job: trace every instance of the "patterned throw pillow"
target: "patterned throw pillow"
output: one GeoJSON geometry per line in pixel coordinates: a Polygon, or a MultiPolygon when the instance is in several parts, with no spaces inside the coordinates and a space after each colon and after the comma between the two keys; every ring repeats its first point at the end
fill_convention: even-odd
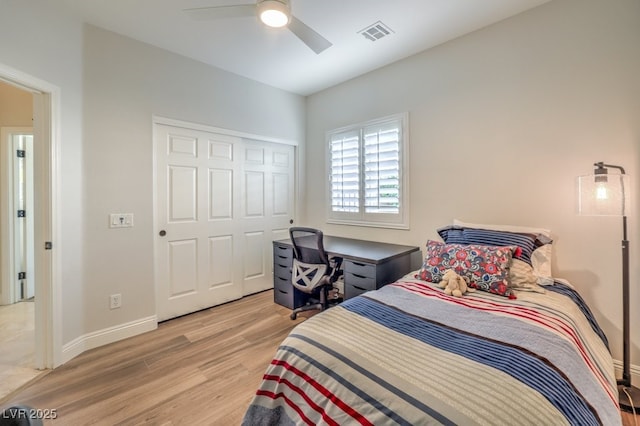
{"type": "Polygon", "coordinates": [[[435,241],[428,240],[426,250],[426,256],[422,267],[415,277],[419,279],[436,283],[440,282],[445,271],[451,269],[460,275],[468,278],[470,287],[511,298],[516,298],[515,294],[510,287],[509,271],[514,254],[519,254],[519,247],[513,246],[492,246],[476,245],[446,244],[435,241]]]}
{"type": "Polygon", "coordinates": [[[514,255],[514,260],[511,266],[510,275],[511,286],[518,290],[544,292],[537,283],[539,278],[535,275],[534,261],[539,263],[540,253],[550,252],[552,240],[544,234],[531,232],[514,232],[486,229],[471,228],[454,224],[436,230],[445,243],[466,244],[478,244],[494,246],[518,246],[522,250],[520,255],[514,255]]]}

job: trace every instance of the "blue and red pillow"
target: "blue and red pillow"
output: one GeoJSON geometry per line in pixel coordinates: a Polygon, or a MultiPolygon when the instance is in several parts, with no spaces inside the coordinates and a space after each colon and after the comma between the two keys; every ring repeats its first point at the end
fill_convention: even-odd
{"type": "Polygon", "coordinates": [[[483,229],[469,228],[452,225],[437,229],[438,233],[445,243],[460,244],[474,244],[496,246],[517,246],[521,248],[521,253],[513,257],[532,265],[531,257],[533,253],[537,248],[542,246],[551,242],[548,238],[540,234],[508,232],[483,229]]]}
{"type": "Polygon", "coordinates": [[[447,244],[435,241],[428,240],[426,250],[426,255],[422,267],[418,272],[415,277],[419,279],[436,283],[441,281],[445,270],[453,270],[460,275],[469,279],[469,287],[511,298],[516,298],[510,284],[509,271],[513,256],[521,255],[522,250],[517,246],[492,246],[472,244],[447,244]]]}

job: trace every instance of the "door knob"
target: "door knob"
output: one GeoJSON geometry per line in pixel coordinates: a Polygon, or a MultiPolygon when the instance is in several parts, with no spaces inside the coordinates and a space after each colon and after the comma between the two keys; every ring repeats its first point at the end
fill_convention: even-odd
{"type": "Polygon", "coordinates": [[[163,237],[166,235],[166,231],[165,230],[161,230],[160,232],[159,230],[159,234],[162,238],[163,237]]]}

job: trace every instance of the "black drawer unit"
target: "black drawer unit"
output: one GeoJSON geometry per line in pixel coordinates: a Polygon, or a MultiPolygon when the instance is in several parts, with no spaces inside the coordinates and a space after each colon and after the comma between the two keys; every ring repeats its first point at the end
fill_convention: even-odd
{"type": "Polygon", "coordinates": [[[293,258],[293,250],[291,246],[281,244],[277,242],[273,242],[273,256],[274,302],[290,309],[294,309],[301,306],[305,305],[309,297],[306,293],[296,290],[291,283],[293,258]]]}
{"type": "Polygon", "coordinates": [[[376,273],[376,265],[366,263],[350,261],[346,260],[343,264],[345,292],[345,299],[351,298],[370,290],[374,290],[377,288],[376,273]]]}
{"type": "Polygon", "coordinates": [[[357,260],[345,260],[343,264],[345,292],[345,300],[357,296],[370,290],[375,290],[395,281],[413,270],[417,269],[421,263],[421,252],[417,250],[410,253],[377,263],[370,263],[357,260]]]}
{"type": "Polygon", "coordinates": [[[273,257],[274,265],[278,265],[285,266],[291,268],[293,261],[293,251],[292,246],[283,244],[277,242],[273,242],[273,257]]]}

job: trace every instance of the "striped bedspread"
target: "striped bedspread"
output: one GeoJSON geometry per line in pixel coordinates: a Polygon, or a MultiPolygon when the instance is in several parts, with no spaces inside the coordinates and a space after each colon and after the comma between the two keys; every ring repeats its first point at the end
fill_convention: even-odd
{"type": "Polygon", "coordinates": [[[545,294],[522,292],[513,300],[479,291],[460,298],[445,295],[442,290],[428,283],[406,277],[394,284],[349,300],[299,324],[281,344],[243,420],[245,425],[306,424],[423,425],[427,424],[488,425],[614,425],[621,424],[613,365],[604,335],[577,293],[560,283],[548,287],[545,294]]]}

